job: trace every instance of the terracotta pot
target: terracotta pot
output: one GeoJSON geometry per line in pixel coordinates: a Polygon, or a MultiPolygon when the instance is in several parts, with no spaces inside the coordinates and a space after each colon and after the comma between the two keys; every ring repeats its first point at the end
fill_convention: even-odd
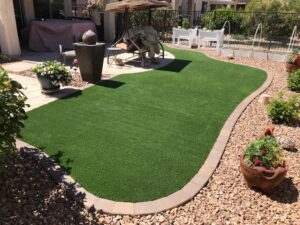
{"type": "Polygon", "coordinates": [[[292,72],[300,68],[300,67],[294,64],[286,63],[286,69],[288,72],[292,72]]]}
{"type": "Polygon", "coordinates": [[[286,163],[284,167],[279,167],[273,170],[267,170],[266,168],[262,167],[252,167],[248,166],[244,160],[244,155],[241,155],[240,160],[240,162],[241,170],[248,186],[251,188],[253,187],[261,189],[264,192],[268,192],[273,188],[280,184],[283,180],[284,179],[288,169],[288,165],[287,167],[286,163]]]}
{"type": "Polygon", "coordinates": [[[300,65],[300,54],[297,54],[296,58],[295,63],[298,67],[299,69],[300,65]]]}

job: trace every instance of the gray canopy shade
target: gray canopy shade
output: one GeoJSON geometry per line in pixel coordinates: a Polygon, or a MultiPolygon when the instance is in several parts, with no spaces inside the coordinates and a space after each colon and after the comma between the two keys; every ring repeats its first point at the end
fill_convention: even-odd
{"type": "Polygon", "coordinates": [[[165,1],[155,0],[123,0],[121,1],[115,2],[107,4],[105,10],[105,11],[118,12],[125,12],[126,10],[129,12],[131,12],[145,10],[154,8],[165,7],[169,6],[169,3],[165,1]]]}

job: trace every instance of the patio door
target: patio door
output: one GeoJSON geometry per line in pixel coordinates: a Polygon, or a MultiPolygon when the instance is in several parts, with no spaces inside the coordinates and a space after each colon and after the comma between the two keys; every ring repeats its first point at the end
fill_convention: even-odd
{"type": "Polygon", "coordinates": [[[23,11],[23,6],[22,2],[24,1],[20,0],[13,0],[15,15],[16,22],[18,33],[20,33],[20,31],[24,28],[26,24],[25,23],[23,11]]]}
{"type": "Polygon", "coordinates": [[[21,47],[24,44],[22,38],[21,32],[26,25],[24,14],[23,0],[14,0],[13,1],[15,16],[16,23],[18,35],[20,42],[21,47]]]}

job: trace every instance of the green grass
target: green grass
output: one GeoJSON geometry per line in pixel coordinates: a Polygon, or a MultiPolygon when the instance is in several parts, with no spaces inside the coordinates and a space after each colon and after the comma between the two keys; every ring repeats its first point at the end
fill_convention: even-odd
{"type": "Polygon", "coordinates": [[[253,68],[216,61],[196,52],[168,49],[177,57],[175,61],[162,69],[149,72],[119,76],[101,86],[97,85],[85,90],[79,95],[74,96],[51,103],[29,112],[22,134],[25,141],[44,150],[57,159],[84,188],[101,197],[113,200],[134,202],[151,200],[168,195],[182,188],[197,172],[206,159],[225,121],[238,104],[264,82],[266,78],[265,72],[253,68]]]}

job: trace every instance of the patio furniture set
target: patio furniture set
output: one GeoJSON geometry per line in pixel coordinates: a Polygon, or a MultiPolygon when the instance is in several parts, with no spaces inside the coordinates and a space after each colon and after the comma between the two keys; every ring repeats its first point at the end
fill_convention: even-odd
{"type": "Polygon", "coordinates": [[[196,28],[192,29],[186,29],[179,27],[177,28],[173,28],[172,39],[172,45],[186,46],[190,48],[192,48],[192,46],[197,45],[199,49],[200,48],[211,46],[212,46],[212,43],[216,43],[215,47],[217,51],[218,50],[223,47],[224,37],[224,29],[210,31],[212,30],[200,29],[196,28]],[[187,45],[183,44],[187,42],[187,45]]]}

